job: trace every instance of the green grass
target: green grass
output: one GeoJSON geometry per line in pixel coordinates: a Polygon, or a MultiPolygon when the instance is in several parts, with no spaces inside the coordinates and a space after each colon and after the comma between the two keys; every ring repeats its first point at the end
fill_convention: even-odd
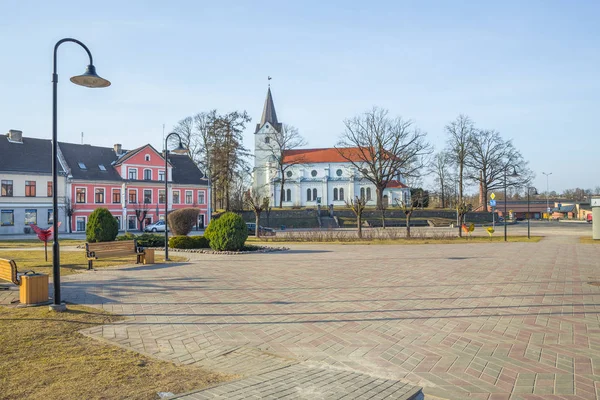
{"type": "Polygon", "coordinates": [[[119,317],[95,309],[68,304],[68,311],[61,313],[49,311],[47,307],[9,308],[0,306],[0,348],[2,352],[0,359],[0,398],[8,399],[157,399],[157,392],[181,393],[215,384],[234,377],[209,372],[193,366],[178,366],[169,362],[161,361],[84,336],[78,330],[117,321],[119,317]]]}

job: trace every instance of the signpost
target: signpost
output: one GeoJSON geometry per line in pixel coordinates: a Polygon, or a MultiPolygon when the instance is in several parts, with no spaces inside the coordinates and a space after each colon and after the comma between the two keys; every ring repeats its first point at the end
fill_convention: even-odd
{"type": "Polygon", "coordinates": [[[495,212],[496,202],[495,197],[496,197],[494,193],[491,193],[490,197],[491,199],[490,201],[490,205],[492,208],[493,225],[493,229],[495,229],[495,212]]]}

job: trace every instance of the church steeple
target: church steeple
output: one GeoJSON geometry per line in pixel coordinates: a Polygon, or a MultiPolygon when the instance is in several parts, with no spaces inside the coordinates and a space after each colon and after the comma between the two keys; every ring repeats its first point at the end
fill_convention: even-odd
{"type": "Polygon", "coordinates": [[[265,124],[269,123],[275,130],[280,131],[282,125],[278,121],[273,100],[271,91],[269,86],[265,101],[262,115],[261,120],[259,124],[257,124],[256,131],[257,133],[265,124]]]}

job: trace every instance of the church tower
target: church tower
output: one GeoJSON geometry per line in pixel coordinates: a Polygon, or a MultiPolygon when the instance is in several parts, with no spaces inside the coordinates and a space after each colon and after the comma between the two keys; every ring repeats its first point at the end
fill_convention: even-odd
{"type": "Polygon", "coordinates": [[[255,159],[253,173],[253,188],[263,197],[268,196],[273,202],[272,195],[272,189],[270,184],[276,173],[272,161],[272,152],[270,148],[272,144],[271,139],[273,135],[281,132],[282,124],[278,121],[271,91],[269,86],[260,123],[257,124],[254,137],[255,141],[254,146],[254,151],[255,159]]]}

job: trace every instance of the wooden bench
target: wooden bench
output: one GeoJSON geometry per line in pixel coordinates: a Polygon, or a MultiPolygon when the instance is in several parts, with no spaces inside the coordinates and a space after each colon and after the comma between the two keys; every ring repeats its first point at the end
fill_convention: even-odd
{"type": "Polygon", "coordinates": [[[34,273],[34,271],[28,270],[21,273],[18,272],[16,264],[14,260],[4,259],[0,258],[0,279],[11,282],[19,287],[21,284],[20,274],[25,274],[34,273]]]}
{"type": "Polygon", "coordinates": [[[116,241],[108,242],[86,243],[86,254],[88,262],[88,269],[93,269],[93,260],[132,255],[136,255],[136,264],[142,262],[145,252],[137,247],[137,240],[131,240],[127,241],[116,241]]]}

